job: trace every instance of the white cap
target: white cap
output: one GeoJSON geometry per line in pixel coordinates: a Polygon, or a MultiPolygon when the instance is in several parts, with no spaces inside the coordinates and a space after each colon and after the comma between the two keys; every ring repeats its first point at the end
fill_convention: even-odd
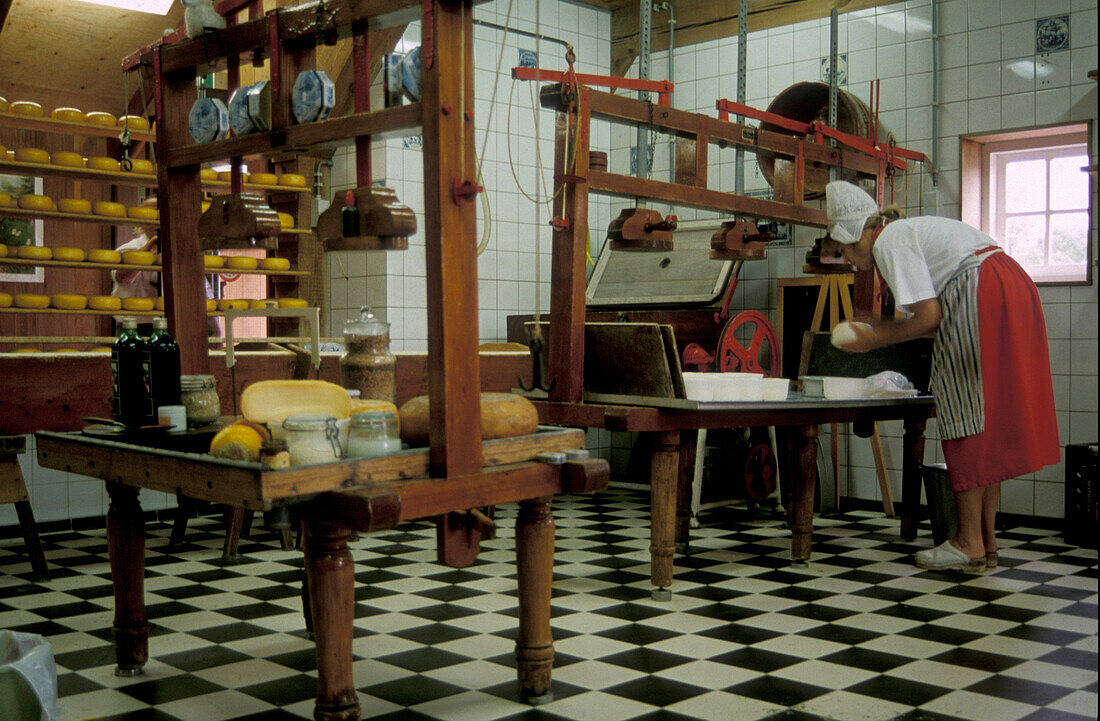
{"type": "Polygon", "coordinates": [[[845,244],[853,244],[859,241],[867,219],[879,209],[870,195],[854,184],[844,181],[833,181],[826,185],[826,204],[829,236],[835,241],[845,244]]]}

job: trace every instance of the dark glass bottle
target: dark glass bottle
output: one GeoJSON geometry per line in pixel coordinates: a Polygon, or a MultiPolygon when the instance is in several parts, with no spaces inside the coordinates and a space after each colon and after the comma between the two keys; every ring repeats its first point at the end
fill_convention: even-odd
{"type": "Polygon", "coordinates": [[[149,397],[146,392],[145,371],[148,361],[148,344],[138,333],[136,319],[124,319],[118,337],[112,347],[111,360],[112,384],[112,415],[113,419],[129,427],[138,427],[148,420],[149,397]]]}
{"type": "Polygon", "coordinates": [[[180,382],[181,374],[180,351],[178,344],[168,331],[166,318],[156,317],[153,324],[154,328],[148,340],[149,352],[149,381],[148,385],[151,397],[150,422],[155,425],[158,421],[157,412],[160,407],[170,405],[179,405],[181,401],[181,389],[180,382]]]}

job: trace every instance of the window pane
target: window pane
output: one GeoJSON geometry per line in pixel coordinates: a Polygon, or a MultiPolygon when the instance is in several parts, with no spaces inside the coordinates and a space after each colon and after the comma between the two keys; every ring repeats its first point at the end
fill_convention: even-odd
{"type": "Polygon", "coordinates": [[[1050,242],[1051,256],[1049,261],[1051,265],[1076,265],[1086,263],[1086,257],[1088,226],[1088,216],[1087,212],[1053,214],[1050,219],[1050,242]]]}
{"type": "Polygon", "coordinates": [[[1046,209],[1046,196],[1041,190],[1047,186],[1046,161],[1040,159],[1009,162],[1005,164],[1005,186],[1004,191],[1005,205],[1004,210],[1009,213],[1041,211],[1046,209]]]}
{"type": "Polygon", "coordinates": [[[1045,216],[1022,216],[1005,218],[1005,232],[1004,247],[1007,252],[1022,265],[1027,266],[1046,265],[1045,248],[1045,216]]]}
{"type": "Polygon", "coordinates": [[[1050,209],[1055,210],[1083,209],[1088,207],[1088,174],[1080,169],[1090,164],[1087,154],[1078,155],[1053,159],[1050,166],[1050,209]]]}

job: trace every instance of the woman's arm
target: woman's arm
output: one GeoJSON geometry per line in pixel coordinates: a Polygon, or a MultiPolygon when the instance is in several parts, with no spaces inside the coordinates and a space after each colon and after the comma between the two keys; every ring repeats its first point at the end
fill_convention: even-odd
{"type": "Polygon", "coordinates": [[[855,352],[866,352],[877,348],[896,344],[934,333],[942,320],[943,312],[939,302],[935,297],[913,303],[909,308],[912,315],[904,318],[888,318],[871,321],[871,330],[856,326],[854,330],[858,340],[840,347],[844,350],[855,352]]]}

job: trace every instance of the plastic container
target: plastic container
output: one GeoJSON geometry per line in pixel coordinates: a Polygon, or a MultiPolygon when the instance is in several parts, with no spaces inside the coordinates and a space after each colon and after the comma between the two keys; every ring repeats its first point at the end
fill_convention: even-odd
{"type": "Polygon", "coordinates": [[[345,353],[340,359],[341,385],[346,388],[359,390],[361,399],[383,400],[393,403],[396,397],[396,358],[390,351],[389,324],[376,318],[369,307],[363,306],[359,318],[347,322],[344,329],[345,353]]]}
{"type": "Polygon", "coordinates": [[[44,637],[37,634],[0,630],[0,718],[21,721],[54,721],[59,718],[57,703],[58,696],[56,667],[51,647],[44,637]]]}
{"type": "Polygon", "coordinates": [[[351,419],[346,452],[347,458],[369,458],[387,455],[400,451],[402,446],[398,433],[396,415],[388,411],[368,411],[354,414],[351,419]]]}

